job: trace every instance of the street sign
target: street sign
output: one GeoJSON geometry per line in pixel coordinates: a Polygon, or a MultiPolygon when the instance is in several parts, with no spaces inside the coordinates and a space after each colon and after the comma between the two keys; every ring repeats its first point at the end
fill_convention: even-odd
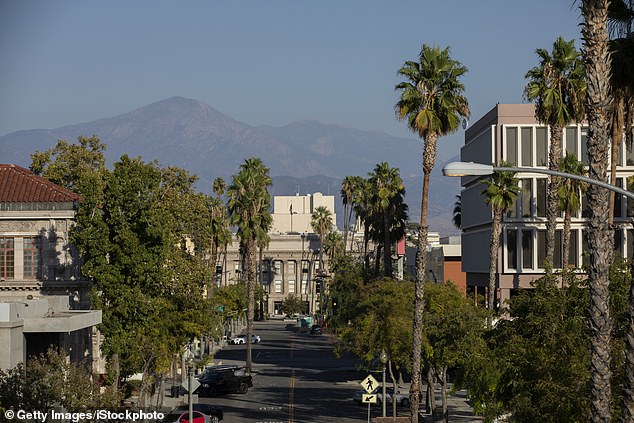
{"type": "Polygon", "coordinates": [[[379,385],[378,381],[370,374],[361,382],[361,385],[368,394],[371,394],[379,385]]]}
{"type": "Polygon", "coordinates": [[[377,395],[375,394],[362,394],[362,403],[366,403],[371,404],[377,403],[377,395]]]}
{"type": "MultiPolygon", "coordinates": [[[[197,379],[192,377],[191,382],[191,391],[192,393],[196,391],[196,390],[200,385],[201,384],[197,379]]],[[[188,391],[188,382],[186,381],[180,386],[187,391],[188,391]]]]}

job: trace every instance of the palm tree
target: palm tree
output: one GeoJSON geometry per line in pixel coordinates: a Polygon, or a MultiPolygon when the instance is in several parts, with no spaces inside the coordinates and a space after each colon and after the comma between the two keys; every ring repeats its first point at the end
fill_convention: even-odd
{"type": "Polygon", "coordinates": [[[219,256],[220,247],[225,247],[231,240],[231,232],[228,227],[229,223],[226,208],[219,198],[207,197],[207,206],[209,211],[211,239],[210,252],[210,258],[209,262],[211,271],[215,279],[216,271],[216,267],[219,256]]]}
{"type": "Polygon", "coordinates": [[[463,117],[468,117],[470,113],[467,100],[464,94],[464,87],[460,80],[467,70],[461,63],[451,58],[449,48],[442,49],[423,45],[419,54],[419,61],[406,61],[397,74],[407,79],[394,87],[401,92],[400,98],[395,107],[398,118],[407,121],[409,128],[423,139],[423,176],[420,224],[416,260],[416,271],[413,334],[412,369],[410,416],[413,423],[417,423],[420,394],[420,361],[422,350],[422,339],[424,299],[425,258],[428,231],[427,220],[427,212],[429,185],[429,177],[435,163],[437,141],[439,137],[456,131],[463,117]]]}
{"type": "Polygon", "coordinates": [[[345,248],[347,248],[347,241],[349,229],[349,221],[348,212],[349,208],[352,209],[351,204],[354,191],[354,182],[352,176],[346,176],[342,182],[341,192],[340,190],[342,200],[344,207],[344,255],[345,253],[345,248]]]}
{"type": "Polygon", "coordinates": [[[452,219],[453,223],[456,228],[461,229],[462,225],[461,218],[461,195],[456,195],[456,200],[454,204],[453,215],[452,219]]]}
{"type": "MultiPolygon", "coordinates": [[[[572,216],[577,214],[581,206],[581,191],[587,189],[587,184],[578,180],[569,178],[565,178],[560,186],[558,190],[558,204],[559,210],[563,211],[564,215],[563,250],[563,272],[566,273],[568,265],[568,260],[570,245],[570,229],[572,216]]],[[[583,176],[585,173],[584,164],[578,160],[574,154],[568,154],[560,161],[560,170],[566,173],[583,176]]]]}
{"type": "MultiPolygon", "coordinates": [[[[511,208],[520,190],[518,184],[518,180],[513,172],[507,171],[495,171],[490,180],[482,180],[488,186],[481,192],[485,197],[485,202],[491,206],[493,217],[490,247],[490,257],[489,276],[487,305],[489,310],[488,321],[489,328],[491,329],[493,313],[495,306],[496,271],[497,265],[500,236],[501,235],[503,214],[511,208]]],[[[509,163],[501,163],[501,166],[509,166],[509,163]]]]}
{"type": "Polygon", "coordinates": [[[330,231],[327,235],[324,242],[324,252],[328,253],[329,262],[333,262],[337,258],[343,254],[344,250],[344,239],[340,232],[334,231],[330,231]]]}
{"type": "MultiPolygon", "coordinates": [[[[590,218],[588,236],[588,248],[592,253],[589,260],[588,283],[590,294],[589,314],[591,365],[591,422],[609,422],[611,417],[611,364],[610,342],[612,323],[609,307],[608,272],[611,261],[613,234],[609,227],[609,196],[607,191],[597,186],[591,185],[588,190],[588,202],[592,213],[590,218]]],[[[582,0],[581,5],[583,19],[582,28],[584,64],[586,71],[586,104],[588,127],[588,137],[589,177],[601,181],[607,180],[607,162],[610,146],[609,121],[610,90],[609,83],[611,62],[608,48],[607,19],[609,0],[582,0]]]]}
{"type": "MultiPolygon", "coordinates": [[[[524,92],[525,98],[536,103],[535,116],[538,121],[550,125],[551,133],[549,155],[549,169],[558,170],[562,152],[562,137],[563,129],[572,122],[582,121],[584,114],[585,86],[583,65],[581,59],[581,53],[577,51],[574,45],[574,40],[567,42],[560,36],[553,44],[552,55],[546,50],[537,48],[536,52],[540,61],[539,65],[529,70],[525,76],[529,81],[526,86],[524,92]]],[[[546,235],[546,259],[550,265],[554,262],[554,252],[558,197],[557,192],[560,182],[558,177],[551,176],[548,191],[546,235]]],[[[547,274],[551,272],[551,266],[546,267],[547,274]]]]}
{"type": "Polygon", "coordinates": [[[213,181],[212,186],[213,190],[217,195],[219,199],[224,193],[226,189],[226,183],[222,177],[218,177],[213,181]]]}
{"type": "Polygon", "coordinates": [[[256,267],[256,255],[257,243],[261,240],[267,239],[272,220],[270,212],[270,195],[267,187],[272,184],[269,174],[269,169],[264,166],[260,158],[252,158],[247,159],[240,167],[240,172],[232,177],[233,181],[227,192],[229,203],[230,223],[237,226],[237,233],[243,247],[246,266],[247,302],[247,350],[246,367],[250,372],[252,365],[252,340],[255,299],[256,267]]]}
{"type": "Polygon", "coordinates": [[[319,257],[320,267],[320,271],[325,271],[323,257],[325,237],[331,230],[333,224],[331,211],[324,206],[319,206],[314,209],[311,218],[311,226],[315,232],[319,235],[320,241],[320,252],[319,257]]]}
{"type": "Polygon", "coordinates": [[[377,240],[383,244],[384,275],[388,277],[392,277],[391,245],[393,241],[399,241],[394,232],[400,230],[400,235],[404,234],[405,222],[407,219],[407,207],[404,203],[405,188],[402,180],[400,176],[398,168],[390,168],[388,162],[382,162],[377,164],[373,172],[369,173],[372,196],[371,202],[374,219],[375,232],[383,239],[377,240]],[[404,211],[405,216],[399,216],[399,211],[402,215],[404,211]]]}

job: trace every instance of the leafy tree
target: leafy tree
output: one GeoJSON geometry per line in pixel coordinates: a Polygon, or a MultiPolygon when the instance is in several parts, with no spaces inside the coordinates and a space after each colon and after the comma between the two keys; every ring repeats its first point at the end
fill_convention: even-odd
{"type": "MultiPolygon", "coordinates": [[[[481,192],[485,197],[485,202],[491,206],[493,216],[493,220],[491,232],[489,276],[487,305],[489,310],[488,324],[490,328],[492,324],[492,318],[495,306],[495,299],[496,277],[499,243],[502,227],[502,222],[503,214],[513,205],[519,191],[518,180],[513,172],[505,171],[497,171],[488,179],[482,181],[488,186],[481,192]]],[[[508,163],[502,163],[501,166],[508,166],[508,163]]]]}
{"type": "MultiPolygon", "coordinates": [[[[558,206],[560,210],[564,212],[563,265],[564,272],[567,272],[570,244],[570,234],[571,218],[578,213],[581,206],[581,192],[587,188],[587,184],[575,179],[565,178],[558,188],[558,206]]],[[[585,174],[584,164],[578,160],[574,154],[567,154],[560,162],[560,170],[565,173],[582,176],[585,174]]]]}
{"type": "Polygon", "coordinates": [[[270,195],[267,188],[271,183],[271,178],[269,174],[269,169],[265,167],[259,158],[248,158],[240,167],[240,171],[232,177],[232,184],[228,189],[230,222],[238,227],[237,234],[241,241],[246,263],[247,311],[247,352],[246,367],[250,371],[252,367],[252,342],[253,324],[255,301],[256,268],[256,254],[257,242],[266,238],[272,223],[272,218],[270,212],[270,195]]]}
{"type": "MultiPolygon", "coordinates": [[[[590,186],[588,193],[589,207],[592,211],[589,224],[588,239],[588,248],[592,253],[589,258],[588,281],[590,296],[589,314],[591,333],[590,339],[591,361],[591,422],[607,422],[610,418],[611,389],[610,384],[611,371],[610,336],[612,324],[608,302],[608,270],[611,262],[613,234],[609,229],[609,195],[606,190],[597,186],[590,186]]],[[[588,128],[588,139],[589,177],[601,181],[607,180],[607,163],[605,159],[609,154],[609,122],[610,88],[608,83],[610,76],[610,59],[606,26],[609,0],[582,0],[581,8],[583,18],[582,29],[584,66],[586,71],[586,105],[588,128]]]]}
{"type": "Polygon", "coordinates": [[[306,308],[306,303],[298,296],[294,294],[290,294],[282,301],[281,306],[281,310],[288,315],[291,316],[295,314],[304,314],[308,311],[306,308]]]}
{"type": "Polygon", "coordinates": [[[328,255],[329,262],[331,263],[344,254],[344,240],[342,236],[339,232],[335,231],[330,231],[326,237],[324,244],[324,250],[328,255]]]}
{"type": "MultiPolygon", "coordinates": [[[[573,40],[567,42],[560,36],[553,44],[552,54],[543,49],[536,49],[540,61],[539,65],[528,71],[525,77],[529,80],[524,92],[526,100],[536,101],[535,116],[538,121],[550,125],[551,129],[549,160],[549,170],[559,170],[559,164],[562,153],[562,133],[564,128],[571,123],[580,121],[584,118],[585,82],[583,65],[581,59],[581,53],[576,50],[573,40]]],[[[557,193],[560,183],[559,178],[551,175],[548,192],[547,215],[546,258],[551,265],[553,265],[558,197],[557,193]]],[[[546,266],[547,272],[550,272],[550,266],[546,266]]]]}
{"type": "Polygon", "coordinates": [[[442,49],[423,45],[419,55],[419,61],[407,61],[397,72],[407,80],[398,84],[394,87],[401,92],[400,99],[396,105],[397,116],[401,119],[406,119],[410,129],[418,134],[423,140],[423,175],[421,216],[419,232],[418,251],[416,258],[416,284],[414,310],[411,396],[410,414],[413,423],[417,423],[420,385],[420,358],[422,350],[422,343],[424,296],[425,258],[428,231],[427,220],[429,177],[435,163],[438,137],[455,132],[459,126],[461,118],[469,116],[468,102],[464,94],[464,85],[459,81],[468,69],[450,57],[449,48],[442,49]]]}

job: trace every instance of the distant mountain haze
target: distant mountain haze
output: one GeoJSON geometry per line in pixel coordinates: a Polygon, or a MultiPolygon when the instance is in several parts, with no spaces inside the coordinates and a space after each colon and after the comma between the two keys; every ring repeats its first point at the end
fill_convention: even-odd
{"type": "MultiPolygon", "coordinates": [[[[415,138],[399,138],[377,131],[367,131],[310,120],[295,122],[282,127],[260,126],[255,127],[236,121],[202,102],[180,97],[172,97],[114,117],[47,130],[42,129],[20,130],[0,137],[0,162],[17,164],[28,168],[31,153],[52,148],[60,138],[73,143],[81,135],[97,135],[107,146],[106,157],[109,164],[116,161],[124,154],[134,157],[139,156],[148,161],[157,160],[163,165],[172,165],[184,168],[199,176],[198,188],[204,192],[211,192],[211,182],[220,175],[228,182],[245,158],[255,156],[261,158],[270,171],[273,180],[272,195],[304,194],[318,191],[338,197],[336,211],[341,225],[343,210],[340,198],[341,180],[348,175],[366,176],[378,162],[386,161],[393,167],[399,168],[407,190],[406,200],[410,208],[410,220],[419,220],[420,214],[422,140],[415,138]]],[[[429,218],[430,230],[446,234],[458,232],[450,222],[455,197],[459,192],[459,179],[443,177],[440,171],[445,160],[438,156],[436,167],[431,177],[429,218]]]]}

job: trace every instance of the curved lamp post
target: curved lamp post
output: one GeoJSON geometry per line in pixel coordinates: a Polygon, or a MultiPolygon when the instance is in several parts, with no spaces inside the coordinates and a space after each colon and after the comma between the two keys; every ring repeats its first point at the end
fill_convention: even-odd
{"type": "Polygon", "coordinates": [[[526,167],[506,167],[490,165],[472,162],[449,162],[443,167],[442,171],[444,176],[479,176],[490,175],[497,171],[521,172],[530,173],[536,173],[557,176],[565,178],[578,180],[613,191],[626,197],[634,200],[634,193],[604,182],[583,176],[571,174],[563,172],[555,171],[549,169],[526,167]]]}

